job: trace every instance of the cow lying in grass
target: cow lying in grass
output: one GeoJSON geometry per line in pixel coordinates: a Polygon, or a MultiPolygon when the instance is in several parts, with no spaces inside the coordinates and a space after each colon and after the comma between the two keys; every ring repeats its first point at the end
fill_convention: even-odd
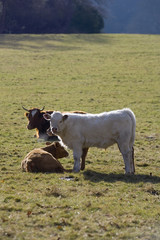
{"type": "Polygon", "coordinates": [[[58,142],[54,142],[54,143],[42,148],[38,148],[33,150],[27,154],[23,161],[21,163],[21,167],[23,171],[30,172],[53,172],[62,173],[65,171],[69,171],[70,173],[70,170],[65,170],[61,164],[57,159],[60,158],[67,157],[68,155],[68,153],[64,147],[58,142]]]}
{"type": "Polygon", "coordinates": [[[83,154],[83,149],[87,149],[90,147],[106,148],[116,143],[117,143],[119,149],[122,154],[124,161],[126,174],[134,174],[135,170],[134,165],[134,151],[133,147],[134,143],[135,135],[136,122],[134,114],[130,109],[123,109],[119,110],[97,114],[79,114],[55,112],[51,114],[48,113],[44,114],[44,118],[50,122],[50,127],[52,132],[60,137],[64,143],[71,149],[73,150],[74,164],[73,171],[78,172],[80,171],[80,158],[83,154]]]}
{"type": "MultiPolygon", "coordinates": [[[[25,115],[29,121],[27,127],[29,130],[36,129],[36,137],[42,139],[46,141],[55,141],[59,140],[58,137],[53,134],[49,136],[47,133],[47,130],[50,126],[49,122],[44,119],[43,116],[45,113],[49,113],[50,114],[54,112],[52,111],[42,111],[44,110],[44,106],[42,109],[35,108],[29,109],[29,110],[24,107],[22,108],[26,111],[25,115]]],[[[73,113],[77,113],[84,114],[86,113],[82,111],[73,111],[73,113]]]]}

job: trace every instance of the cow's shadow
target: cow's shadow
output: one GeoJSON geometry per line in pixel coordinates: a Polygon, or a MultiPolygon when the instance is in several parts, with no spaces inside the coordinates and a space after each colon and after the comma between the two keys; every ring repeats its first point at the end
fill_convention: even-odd
{"type": "Polygon", "coordinates": [[[90,170],[88,170],[83,172],[84,178],[85,180],[89,180],[93,182],[102,182],[100,181],[109,182],[113,182],[111,183],[118,181],[126,182],[130,183],[147,182],[154,183],[152,184],[160,183],[160,178],[159,176],[155,176],[142,174],[129,175],[121,174],[110,173],[110,174],[101,173],[96,171],[90,170]]]}

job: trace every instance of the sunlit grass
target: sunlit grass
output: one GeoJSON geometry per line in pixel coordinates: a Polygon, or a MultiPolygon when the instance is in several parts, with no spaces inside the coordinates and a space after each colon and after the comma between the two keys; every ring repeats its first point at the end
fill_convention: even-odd
{"type": "MultiPolygon", "coordinates": [[[[108,35],[99,34],[95,35],[0,35],[0,107],[1,111],[0,154],[0,238],[5,239],[118,239],[158,239],[160,234],[159,226],[160,218],[160,135],[159,129],[160,123],[160,47],[158,35],[108,35]],[[28,108],[35,107],[59,110],[81,110],[95,113],[128,107],[134,111],[137,121],[135,148],[135,156],[136,176],[124,176],[124,163],[116,145],[106,150],[90,149],[87,158],[85,171],[77,174],[44,174],[40,173],[34,174],[21,172],[20,164],[26,154],[34,148],[44,146],[45,143],[34,138],[35,132],[26,130],[27,123],[22,105],[28,108]],[[64,179],[70,175],[70,182],[64,179]]],[[[69,149],[70,157],[60,160],[64,167],[69,168],[73,167],[72,153],[69,149]]]]}

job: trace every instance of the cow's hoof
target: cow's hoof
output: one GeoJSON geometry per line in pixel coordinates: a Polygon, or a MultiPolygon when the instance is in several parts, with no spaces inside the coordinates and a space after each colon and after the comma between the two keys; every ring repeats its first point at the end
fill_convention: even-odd
{"type": "Polygon", "coordinates": [[[126,172],[125,175],[130,176],[134,175],[136,173],[133,172],[129,173],[131,172],[126,172]]]}
{"type": "Polygon", "coordinates": [[[81,171],[78,169],[73,169],[72,172],[77,173],[81,171]]]}

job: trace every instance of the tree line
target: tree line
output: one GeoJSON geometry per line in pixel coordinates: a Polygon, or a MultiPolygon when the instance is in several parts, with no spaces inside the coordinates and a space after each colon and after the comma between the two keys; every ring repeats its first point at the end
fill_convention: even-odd
{"type": "MultiPolygon", "coordinates": [[[[37,34],[44,33],[99,33],[104,26],[103,16],[100,9],[94,6],[90,0],[26,0],[0,0],[0,33],[33,33],[37,34]]],[[[97,0],[97,2],[102,0],[97,0]]]]}

